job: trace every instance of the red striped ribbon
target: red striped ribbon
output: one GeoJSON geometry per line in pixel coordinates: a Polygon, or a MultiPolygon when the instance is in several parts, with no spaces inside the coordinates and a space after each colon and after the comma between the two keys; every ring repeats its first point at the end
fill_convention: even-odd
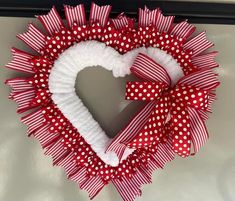
{"type": "Polygon", "coordinates": [[[76,6],[75,7],[67,5],[64,5],[66,19],[70,28],[72,28],[73,24],[75,23],[79,26],[81,26],[85,24],[86,24],[86,18],[84,6],[83,4],[80,4],[76,6]]]}
{"type": "Polygon", "coordinates": [[[179,37],[183,38],[185,41],[196,29],[196,27],[191,24],[188,23],[187,20],[180,23],[177,23],[172,29],[170,33],[179,37]]]}
{"type": "Polygon", "coordinates": [[[193,51],[193,56],[197,56],[198,55],[207,49],[213,46],[213,43],[207,40],[206,37],[206,33],[204,32],[202,32],[187,42],[183,45],[184,49],[189,49],[193,51]]]}
{"type": "Polygon", "coordinates": [[[174,17],[175,16],[170,16],[164,17],[159,8],[152,10],[152,11],[145,6],[145,8],[143,9],[139,8],[139,18],[138,22],[140,26],[144,27],[152,25],[156,27],[159,32],[168,32],[172,26],[173,25],[174,17]]]}
{"type": "Polygon", "coordinates": [[[19,71],[29,73],[34,73],[33,69],[31,68],[33,67],[30,62],[30,61],[34,56],[30,54],[20,50],[16,48],[12,48],[11,50],[13,58],[13,60],[5,66],[8,68],[19,71]]]}
{"type": "Polygon", "coordinates": [[[46,15],[37,16],[37,17],[41,22],[48,32],[52,35],[57,31],[59,31],[63,25],[62,19],[60,17],[55,7],[56,6],[53,6],[50,12],[46,15]]]}
{"type": "Polygon", "coordinates": [[[28,29],[26,33],[20,34],[16,36],[30,47],[39,53],[41,53],[41,50],[44,48],[45,44],[45,40],[46,36],[42,33],[31,23],[28,25],[28,29]]]}
{"type": "Polygon", "coordinates": [[[90,20],[89,18],[90,23],[98,22],[103,26],[105,26],[107,24],[109,17],[109,15],[111,11],[112,6],[108,5],[103,6],[99,6],[93,2],[92,1],[90,12],[90,20]]]}
{"type": "Polygon", "coordinates": [[[115,19],[111,19],[111,21],[116,29],[120,29],[124,28],[128,26],[129,27],[134,27],[134,19],[129,18],[124,15],[124,13],[122,13],[118,15],[115,19]]]}

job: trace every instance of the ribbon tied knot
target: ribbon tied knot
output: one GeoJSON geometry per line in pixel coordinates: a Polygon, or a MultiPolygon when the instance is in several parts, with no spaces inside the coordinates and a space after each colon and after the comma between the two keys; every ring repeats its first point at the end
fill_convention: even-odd
{"type": "Polygon", "coordinates": [[[126,87],[126,100],[155,101],[155,105],[152,111],[148,117],[147,123],[144,126],[131,142],[127,145],[132,148],[139,148],[157,144],[170,136],[172,137],[172,144],[174,152],[183,157],[190,156],[192,143],[193,142],[195,152],[197,151],[203,142],[197,143],[196,141],[207,137],[208,135],[204,122],[200,114],[207,111],[210,103],[210,98],[211,94],[210,90],[215,88],[220,83],[214,77],[216,77],[214,73],[208,71],[211,77],[210,82],[202,83],[204,80],[200,71],[184,77],[177,81],[175,85],[171,87],[171,80],[167,72],[163,67],[147,56],[140,53],[137,57],[130,71],[144,80],[142,81],[127,82],[126,87]],[[199,124],[201,128],[197,128],[199,124]],[[200,136],[194,136],[196,135],[202,135],[200,136]]]}

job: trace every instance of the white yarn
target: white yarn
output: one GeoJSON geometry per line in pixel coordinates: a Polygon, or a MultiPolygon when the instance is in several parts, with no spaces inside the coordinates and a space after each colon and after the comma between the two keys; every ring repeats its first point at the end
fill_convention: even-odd
{"type": "MultiPolygon", "coordinates": [[[[100,158],[107,164],[114,166],[118,166],[119,160],[115,152],[109,152],[105,153],[105,150],[112,140],[105,133],[100,126],[98,122],[95,121],[90,113],[75,92],[75,83],[77,75],[80,71],[87,67],[101,66],[107,70],[112,70],[114,77],[123,77],[128,74],[130,74],[130,68],[139,52],[147,55],[165,68],[171,78],[173,84],[177,82],[183,75],[183,71],[176,61],[169,55],[160,49],[151,47],[147,48],[142,47],[129,52],[123,55],[119,54],[115,49],[97,41],[85,41],[74,45],[61,54],[59,58],[55,62],[49,77],[49,89],[52,94],[52,99],[57,106],[65,116],[79,132],[100,158]]],[[[123,156],[122,160],[126,159],[134,150],[127,148],[123,156]]]]}

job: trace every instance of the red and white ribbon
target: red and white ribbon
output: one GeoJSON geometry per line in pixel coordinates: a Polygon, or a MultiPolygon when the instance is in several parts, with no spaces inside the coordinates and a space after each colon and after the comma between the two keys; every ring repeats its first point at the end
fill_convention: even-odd
{"type": "Polygon", "coordinates": [[[170,32],[171,34],[176,35],[179,37],[183,38],[184,40],[188,38],[196,29],[196,27],[191,24],[190,24],[186,21],[188,20],[184,21],[175,25],[170,32]]]}
{"type": "Polygon", "coordinates": [[[79,26],[81,26],[85,24],[86,24],[86,18],[84,6],[83,4],[80,4],[74,7],[68,5],[64,5],[64,7],[66,19],[70,28],[72,28],[73,24],[75,23],[79,26]]]}
{"type": "Polygon", "coordinates": [[[184,158],[190,154],[191,142],[193,142],[195,153],[203,145],[208,137],[208,134],[204,123],[197,110],[206,110],[208,106],[209,96],[209,90],[215,89],[219,83],[215,74],[210,70],[203,70],[184,77],[173,87],[171,87],[166,71],[159,65],[146,55],[139,54],[131,68],[131,72],[147,81],[148,82],[128,82],[126,88],[126,99],[131,100],[138,100],[157,101],[156,105],[143,129],[140,130],[132,141],[127,144],[132,148],[147,147],[156,142],[164,141],[170,131],[173,136],[173,150],[184,158]]]}
{"type": "Polygon", "coordinates": [[[155,9],[151,11],[145,5],[145,8],[143,9],[140,8],[139,11],[139,22],[138,20],[139,25],[145,27],[151,25],[155,26],[159,32],[168,32],[172,25],[174,20],[174,16],[168,16],[166,17],[162,14],[160,9],[155,9]]]}
{"type": "Polygon", "coordinates": [[[139,18],[138,20],[139,26],[145,27],[150,25],[152,25],[150,24],[155,25],[157,20],[157,17],[159,10],[158,8],[151,11],[152,10],[149,10],[145,5],[145,8],[143,9],[139,8],[139,18]]]}
{"type": "Polygon", "coordinates": [[[51,35],[53,35],[55,32],[60,30],[63,25],[62,18],[61,20],[60,16],[57,11],[55,7],[53,6],[50,12],[46,15],[37,16],[37,17],[41,22],[46,29],[49,33],[51,35]]]}
{"type": "Polygon", "coordinates": [[[92,1],[90,12],[90,23],[98,22],[103,26],[105,26],[106,25],[109,18],[109,14],[111,10],[112,6],[108,5],[103,6],[99,6],[93,2],[92,1]]]}
{"type": "Polygon", "coordinates": [[[38,30],[34,25],[30,23],[28,26],[28,31],[26,33],[20,34],[17,37],[24,42],[30,47],[36,51],[40,53],[42,52],[40,51],[44,48],[45,44],[45,35],[38,30]]]}
{"type": "Polygon", "coordinates": [[[121,29],[124,28],[128,26],[129,27],[134,27],[134,19],[129,18],[124,15],[124,13],[122,13],[118,15],[115,19],[111,19],[111,22],[115,25],[113,26],[117,29],[121,29]]]}
{"type": "Polygon", "coordinates": [[[29,73],[34,73],[32,66],[30,62],[30,58],[31,60],[34,56],[30,54],[16,48],[12,48],[11,50],[13,58],[13,60],[5,66],[8,68],[18,71],[29,73]]]}
{"type": "Polygon", "coordinates": [[[207,49],[213,46],[213,43],[209,41],[206,39],[206,35],[205,32],[202,32],[187,42],[185,43],[183,47],[186,49],[189,49],[193,51],[193,56],[197,56],[198,55],[207,49]]]}

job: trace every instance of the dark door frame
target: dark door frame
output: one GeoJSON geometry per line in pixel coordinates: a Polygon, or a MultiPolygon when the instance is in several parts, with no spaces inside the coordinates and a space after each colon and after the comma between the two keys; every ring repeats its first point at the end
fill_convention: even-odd
{"type": "MultiPolygon", "coordinates": [[[[98,5],[111,4],[112,6],[112,10],[111,14],[112,18],[121,12],[125,12],[128,16],[133,17],[137,17],[138,8],[145,5],[152,9],[159,7],[161,8],[165,15],[176,15],[176,20],[180,21],[184,19],[188,19],[190,23],[219,24],[235,24],[235,4],[229,3],[215,3],[193,2],[162,1],[152,0],[95,0],[95,3],[100,4],[98,5]]],[[[54,4],[59,12],[63,17],[63,4],[74,5],[81,3],[85,4],[86,11],[88,16],[91,1],[85,0],[78,1],[72,0],[30,0],[0,0],[0,16],[21,17],[34,17],[34,15],[38,15],[47,13],[54,4]]]]}

